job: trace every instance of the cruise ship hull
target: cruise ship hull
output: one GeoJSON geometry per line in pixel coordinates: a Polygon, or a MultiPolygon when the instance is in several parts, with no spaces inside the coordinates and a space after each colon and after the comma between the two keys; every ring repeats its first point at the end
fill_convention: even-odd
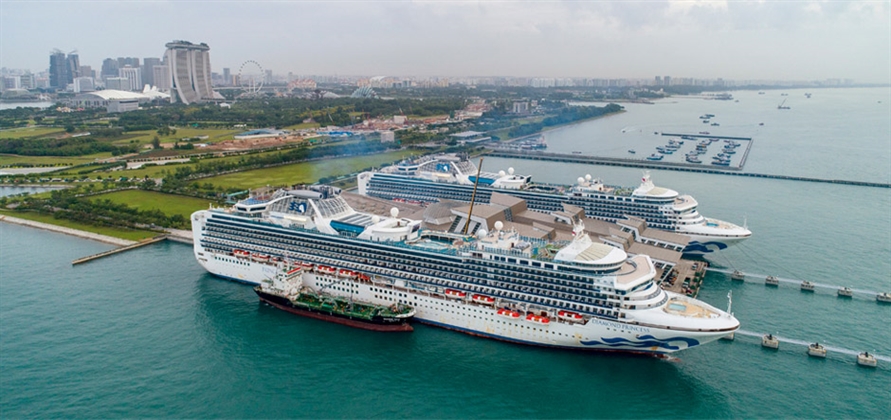
{"type": "MultiPolygon", "coordinates": [[[[477,336],[523,344],[575,350],[614,351],[662,355],[715,341],[738,329],[738,323],[721,330],[698,331],[673,328],[668,329],[634,321],[592,318],[583,323],[555,319],[547,325],[532,323],[523,318],[510,318],[498,314],[498,306],[476,302],[468,298],[453,298],[413,286],[397,276],[387,276],[394,270],[387,270],[374,263],[360,264],[350,261],[339,261],[307,254],[296,248],[268,249],[264,252],[290,260],[332,265],[370,274],[374,279],[370,282],[362,282],[309,272],[304,274],[303,284],[316,292],[324,287],[325,292],[337,296],[348,297],[378,305],[407,304],[415,308],[416,312],[413,320],[477,336]]],[[[194,249],[196,259],[209,272],[220,277],[255,285],[271,277],[275,267],[204,249],[202,245],[203,231],[199,223],[192,226],[196,238],[194,249]]]]}
{"type": "MultiPolygon", "coordinates": [[[[479,184],[474,197],[477,203],[488,203],[493,192],[508,194],[525,200],[529,209],[542,212],[562,211],[564,203],[583,208],[586,217],[613,222],[632,216],[643,218],[650,227],[691,236],[691,241],[682,253],[690,255],[708,255],[751,237],[749,230],[724,222],[719,223],[727,228],[712,227],[706,222],[689,225],[679,224],[673,220],[681,215],[669,210],[674,200],[660,201],[645,197],[617,196],[597,192],[575,193],[562,193],[557,191],[560,186],[537,186],[532,189],[497,188],[479,184]]],[[[475,186],[448,182],[439,182],[401,175],[376,172],[365,172],[358,176],[359,193],[389,200],[400,199],[422,202],[436,202],[443,199],[470,202],[475,186]]]]}

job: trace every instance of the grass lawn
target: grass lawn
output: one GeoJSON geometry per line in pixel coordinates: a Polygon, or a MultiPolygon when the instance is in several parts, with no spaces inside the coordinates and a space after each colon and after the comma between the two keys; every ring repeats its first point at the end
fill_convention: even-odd
{"type": "Polygon", "coordinates": [[[126,145],[132,142],[142,145],[151,144],[153,138],[158,135],[160,143],[172,143],[184,138],[191,138],[208,135],[207,139],[194,141],[198,143],[213,143],[232,138],[236,134],[245,130],[217,129],[187,128],[176,128],[176,133],[168,136],[161,136],[154,130],[133,131],[125,134],[126,138],[113,141],[115,145],[126,145]]]}
{"type": "Polygon", "coordinates": [[[95,158],[83,156],[70,157],[52,156],[31,156],[9,155],[3,154],[5,155],[0,155],[0,166],[19,164],[26,164],[50,166],[70,166],[93,162],[95,158]]]}
{"type": "Polygon", "coordinates": [[[5,130],[0,130],[0,139],[25,138],[29,138],[45,136],[55,134],[63,133],[65,129],[52,127],[24,127],[5,130]]]}
{"type": "Polygon", "coordinates": [[[317,182],[320,178],[348,174],[355,172],[368,167],[377,167],[394,162],[412,154],[412,151],[398,151],[365,156],[342,158],[334,158],[242,172],[202,179],[201,183],[209,182],[215,185],[243,189],[263,187],[267,185],[278,186],[305,183],[311,184],[317,182]]]}
{"type": "Polygon", "coordinates": [[[17,212],[5,210],[0,210],[0,215],[3,215],[45,223],[109,236],[123,239],[136,241],[157,236],[158,232],[135,230],[96,226],[84,224],[63,219],[56,219],[51,215],[42,215],[30,212],[17,212]]]}
{"type": "Polygon", "coordinates": [[[162,193],[150,191],[132,190],[126,190],[106,194],[102,194],[91,197],[94,200],[100,200],[107,199],[117,203],[124,203],[131,207],[141,210],[147,210],[158,209],[168,216],[179,214],[188,219],[194,211],[208,208],[210,201],[196,198],[162,193]]]}

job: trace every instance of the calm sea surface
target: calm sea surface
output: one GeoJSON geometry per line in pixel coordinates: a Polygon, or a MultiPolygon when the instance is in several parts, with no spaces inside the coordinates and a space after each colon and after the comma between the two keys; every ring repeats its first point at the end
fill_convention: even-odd
{"type": "MultiPolygon", "coordinates": [[[[187,245],[162,243],[72,268],[71,260],[110,248],[105,244],[0,222],[0,417],[220,417],[655,418],[887,418],[891,410],[891,362],[880,362],[879,369],[858,368],[852,355],[833,353],[825,361],[807,358],[804,347],[783,343],[779,351],[764,351],[755,338],[742,336],[682,352],[672,360],[547,350],[503,343],[421,325],[409,334],[379,334],[298,317],[260,305],[250,287],[214,278],[198,267],[187,245]]],[[[548,132],[549,149],[626,157],[629,148],[648,154],[665,139],[652,135],[654,131],[701,131],[698,115],[712,113],[721,126],[706,129],[715,134],[749,136],[756,138],[745,171],[886,182],[891,178],[891,90],[887,89],[814,90],[810,100],[801,92],[735,92],[738,103],[675,98],[655,105],[630,105],[624,114],[548,132]],[[784,97],[791,110],[775,109],[784,97]]],[[[716,266],[874,291],[891,291],[891,189],[655,171],[654,182],[695,196],[704,215],[749,225],[754,237],[709,259],[716,266]]],[[[891,356],[891,305],[880,306],[866,294],[844,301],[825,289],[809,295],[788,284],[771,290],[756,282],[732,283],[723,273],[708,274],[701,299],[725,308],[727,291],[733,290],[733,310],[746,330],[891,356]]],[[[567,182],[587,173],[618,185],[636,185],[641,171],[634,169],[491,159],[484,161],[485,170],[513,168],[540,181],[567,182]]]]}

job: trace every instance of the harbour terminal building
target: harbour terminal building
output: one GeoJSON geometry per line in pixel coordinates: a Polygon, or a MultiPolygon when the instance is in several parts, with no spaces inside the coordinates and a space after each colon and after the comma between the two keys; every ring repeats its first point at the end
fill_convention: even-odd
{"type": "Polygon", "coordinates": [[[166,57],[169,69],[171,92],[171,103],[178,99],[185,104],[197,103],[215,100],[215,95],[211,83],[211,70],[209,54],[209,48],[206,43],[196,44],[185,41],[174,41],[166,44],[166,57]]]}

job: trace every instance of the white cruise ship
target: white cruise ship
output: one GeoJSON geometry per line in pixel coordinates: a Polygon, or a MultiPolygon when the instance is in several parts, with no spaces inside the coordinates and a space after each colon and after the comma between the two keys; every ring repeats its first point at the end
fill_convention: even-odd
{"type": "MultiPolygon", "coordinates": [[[[561,211],[563,203],[581,207],[587,217],[614,222],[630,215],[644,219],[650,227],[687,235],[692,239],[683,251],[687,255],[704,255],[727,247],[751,236],[749,229],[728,222],[704,217],[697,212],[698,203],[692,196],[679,194],[675,190],[654,186],[648,172],[644,174],[641,184],[636,188],[609,186],[589,175],[579,177],[576,184],[568,186],[532,183],[530,176],[517,175],[511,168],[498,173],[484,172],[480,174],[475,201],[487,204],[493,191],[508,194],[526,200],[529,209],[545,212],[561,211]]],[[[471,200],[478,171],[477,166],[466,157],[452,154],[440,154],[409,160],[375,171],[361,173],[358,177],[358,189],[360,194],[392,200],[427,203],[446,199],[467,202],[471,200]]]]}
{"type": "Polygon", "coordinates": [[[660,355],[711,342],[739,328],[739,322],[731,315],[696,299],[667,292],[654,283],[655,268],[650,258],[641,254],[630,259],[623,250],[593,242],[579,226],[572,242],[548,242],[522,237],[497,225],[495,231],[468,236],[423,230],[420,222],[399,217],[394,208],[389,218],[357,212],[340,196],[340,191],[324,185],[279,190],[268,196],[253,196],[230,208],[202,210],[191,214],[195,258],[204,268],[215,275],[255,285],[275,275],[274,261],[315,268],[304,273],[303,284],[312,290],[381,305],[406,304],[416,309],[414,320],[475,335],[519,343],[564,348],[634,352],[660,355]],[[336,270],[346,270],[364,275],[338,278],[331,275],[336,270]]]}

